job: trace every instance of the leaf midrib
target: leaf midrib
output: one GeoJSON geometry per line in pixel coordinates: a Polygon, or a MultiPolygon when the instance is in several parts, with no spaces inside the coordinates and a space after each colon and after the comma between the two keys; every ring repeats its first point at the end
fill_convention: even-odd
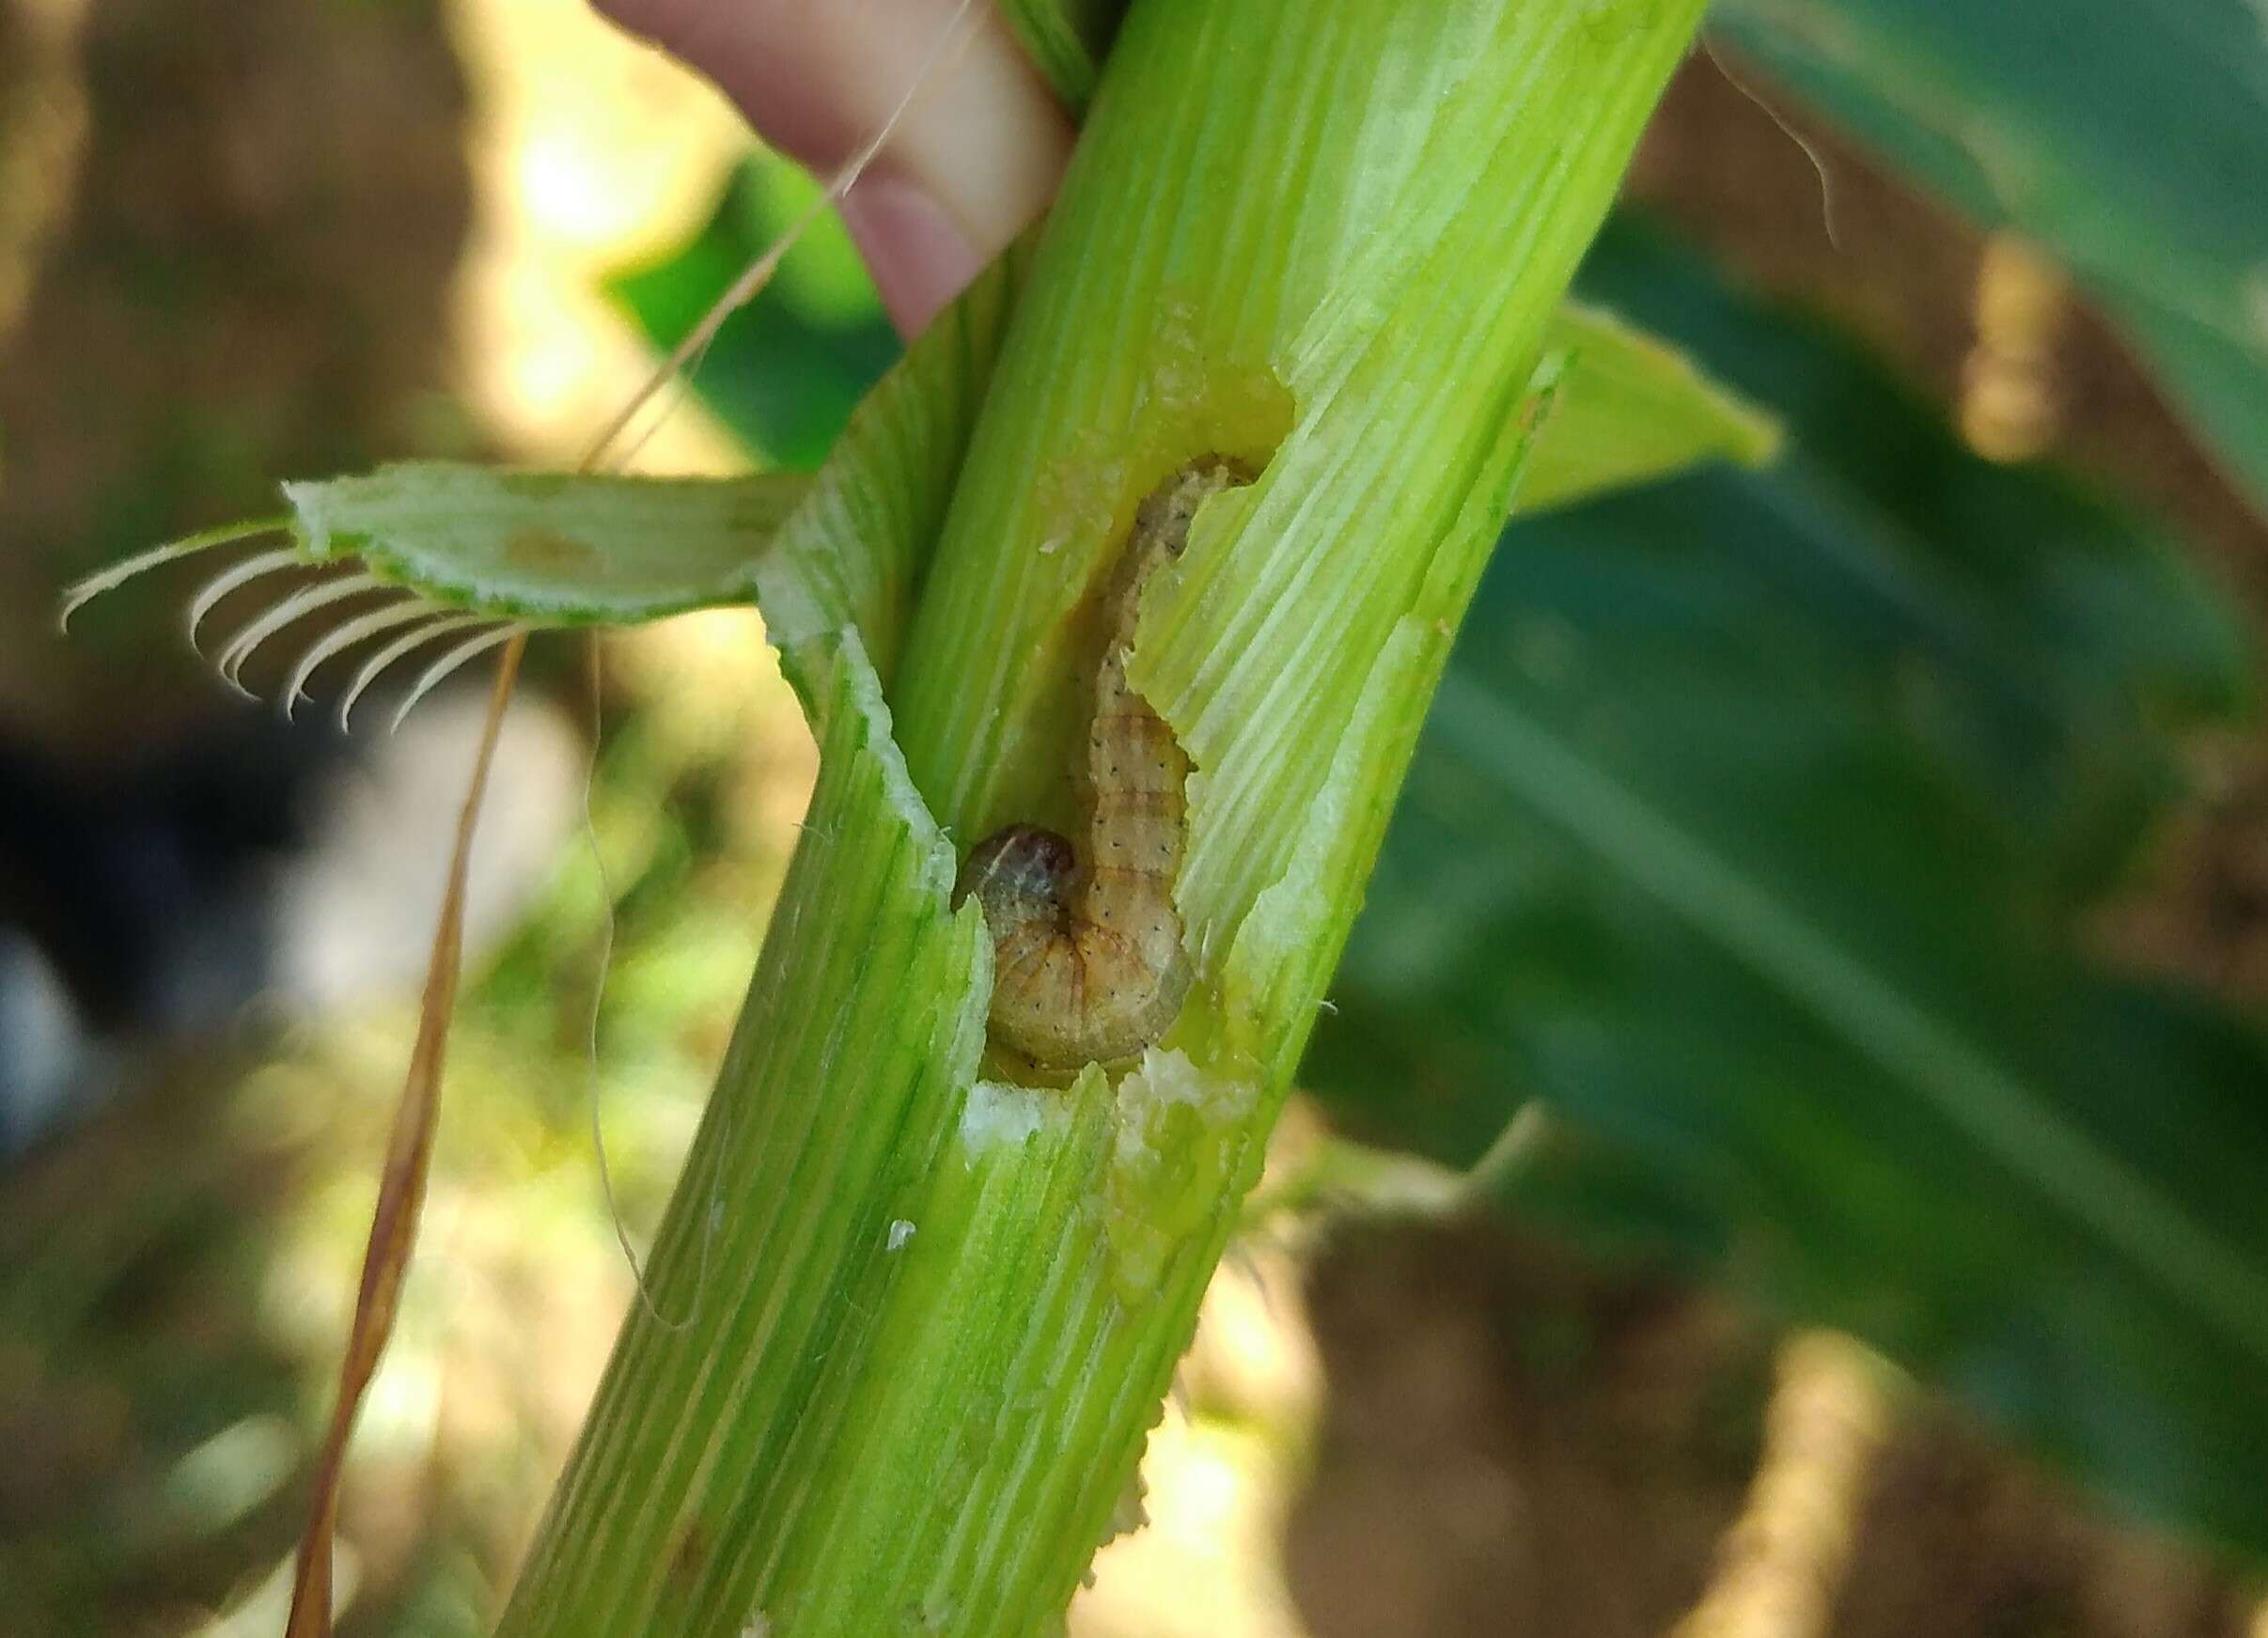
{"type": "Polygon", "coordinates": [[[2255,1358],[2268,1359],[2268,1284],[2211,1230],[2166,1202],[2143,1176],[2055,1112],[2055,1100],[1962,1033],[1936,1020],[1859,955],[1678,825],[1536,719],[1452,671],[1441,683],[1433,725],[1488,781],[1553,823],[1709,939],[1791,995],[2097,1240],[2123,1251],[2255,1358]]]}

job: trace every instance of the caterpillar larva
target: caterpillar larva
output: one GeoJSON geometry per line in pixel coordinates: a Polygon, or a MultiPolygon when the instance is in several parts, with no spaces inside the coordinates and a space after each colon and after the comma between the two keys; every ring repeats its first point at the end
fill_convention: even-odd
{"type": "Polygon", "coordinates": [[[1192,976],[1172,893],[1183,849],[1188,760],[1169,727],[1129,685],[1125,672],[1143,589],[1158,565],[1182,552],[1197,507],[1208,495],[1252,481],[1252,470],[1228,458],[1209,455],[1174,473],[1144,500],[1099,604],[1102,639],[1080,793],[1087,817],[1085,849],[1036,824],[1011,824],[978,844],[961,872],[955,899],[974,893],[983,908],[994,947],[994,984],[989,1019],[993,1038],[1045,1069],[1067,1069],[1130,1057],[1162,1035],[1179,1012],[1192,976]]]}

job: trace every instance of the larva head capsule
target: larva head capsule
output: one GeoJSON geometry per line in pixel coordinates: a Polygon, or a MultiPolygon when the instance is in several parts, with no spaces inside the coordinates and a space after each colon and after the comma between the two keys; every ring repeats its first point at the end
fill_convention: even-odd
{"type": "Polygon", "coordinates": [[[1111,1064],[1134,1057],[1171,1023],[1188,985],[1188,967],[1179,949],[1178,927],[1167,917],[1134,931],[1098,919],[1092,888],[1082,881],[1072,845],[1061,835],[1037,826],[1018,823],[993,835],[971,854],[956,883],[956,900],[973,895],[984,910],[993,946],[994,965],[990,1023],[993,1041],[1043,1071],[1071,1071],[1091,1062],[1111,1064]]]}
{"type": "Polygon", "coordinates": [[[1076,862],[1071,843],[1055,832],[1031,824],[1013,824],[991,835],[971,852],[956,879],[953,900],[957,904],[972,895],[978,899],[996,944],[1027,928],[1056,930],[1067,925],[1076,862]]]}

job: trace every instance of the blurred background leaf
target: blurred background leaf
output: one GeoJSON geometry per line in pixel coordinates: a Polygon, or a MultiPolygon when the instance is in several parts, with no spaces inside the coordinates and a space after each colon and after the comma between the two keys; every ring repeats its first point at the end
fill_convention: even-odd
{"type": "MultiPolygon", "coordinates": [[[[858,401],[896,359],[900,347],[845,229],[831,210],[816,219],[766,288],[727,320],[691,370],[692,389],[749,447],[772,464],[797,470],[815,470],[858,401]]],[[[819,185],[786,159],[759,149],[736,170],[710,220],[689,242],[653,263],[612,279],[608,290],[642,333],[665,353],[687,335],[741,273],[777,241],[820,193],[819,185]]]]}
{"type": "Polygon", "coordinates": [[[1582,288],[1687,345],[1709,369],[1786,415],[1791,447],[1765,472],[1717,470],[1517,525],[1497,556],[1458,648],[1306,1072],[1332,1110],[1358,1132],[1470,1164],[1532,1094],[1569,1120],[1514,1194],[1594,1237],[1713,1264],[1782,1310],[1850,1329],[1921,1366],[2151,1510],[2268,1549],[2268,1432],[2255,1413],[2268,1357],[2268,1046],[2200,1001],[2094,971],[2078,947],[2077,915],[2115,882],[2181,784],[2178,731],[2247,708],[2251,657],[2228,610],[2162,542],[2045,471],[1991,466],[1851,346],[1812,324],[1745,305],[1664,242],[1624,221],[1601,240],[1582,288]]]}
{"type": "Polygon", "coordinates": [[[2057,0],[2057,4],[1947,4],[1942,0],[1723,0],[1712,12],[1716,34],[1841,125],[1912,182],[1993,228],[2009,226],[2048,247],[2123,326],[2260,508],[2268,512],[2268,25],[2248,0],[2057,0]]]}

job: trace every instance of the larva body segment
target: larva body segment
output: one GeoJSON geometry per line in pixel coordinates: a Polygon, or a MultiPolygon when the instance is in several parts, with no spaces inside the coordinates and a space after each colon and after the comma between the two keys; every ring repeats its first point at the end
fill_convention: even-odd
{"type": "Polygon", "coordinates": [[[1170,728],[1129,684],[1126,670],[1144,589],[1157,566],[1182,552],[1197,507],[1209,494],[1252,481],[1251,469],[1226,458],[1206,457],[1180,470],[1145,499],[1099,605],[1102,636],[1081,784],[1087,819],[1084,850],[1039,825],[1012,824],[980,842],[963,866],[955,897],[975,895],[984,909],[994,949],[994,985],[989,1018],[993,1038],[1044,1069],[1068,1069],[1129,1058],[1164,1034],[1179,1013],[1192,976],[1172,890],[1182,854],[1189,762],[1170,728]]]}

